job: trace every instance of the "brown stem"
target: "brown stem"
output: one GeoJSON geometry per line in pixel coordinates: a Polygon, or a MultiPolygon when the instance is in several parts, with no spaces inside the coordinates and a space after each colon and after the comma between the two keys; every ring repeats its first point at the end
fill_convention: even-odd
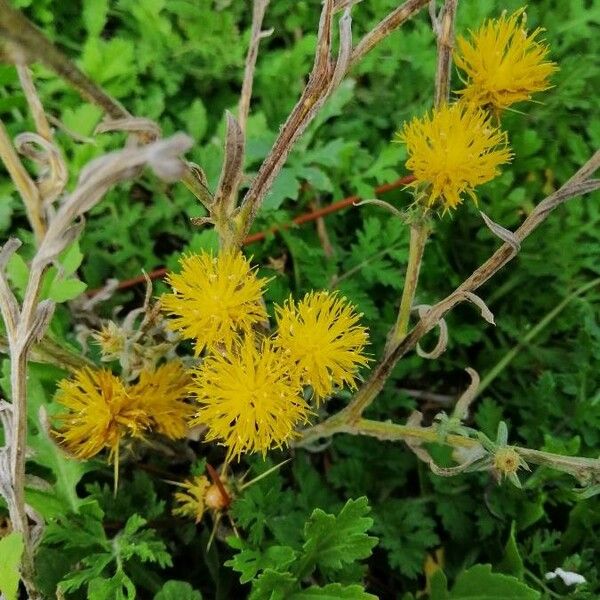
{"type": "Polygon", "coordinates": [[[27,216],[38,244],[44,236],[46,229],[46,225],[42,207],[42,200],[40,196],[38,188],[25,169],[16,151],[5,127],[0,119],[0,159],[4,164],[12,180],[24,203],[27,216]]]}
{"type": "Polygon", "coordinates": [[[446,0],[439,16],[435,21],[434,26],[437,37],[437,63],[435,93],[435,106],[438,107],[448,102],[450,90],[452,55],[454,47],[454,26],[458,0],[446,0]]]}
{"type": "Polygon", "coordinates": [[[349,7],[340,21],[340,46],[336,62],[331,56],[331,32],[335,3],[331,0],[326,0],[322,11],[319,29],[319,36],[315,61],[308,83],[299,100],[281,129],[280,133],[243,200],[237,220],[239,231],[238,237],[240,241],[247,235],[251,226],[266,195],[285,162],[294,144],[306,129],[330,95],[336,89],[350,69],[376,45],[420,10],[429,0],[409,0],[393,11],[359,42],[358,46],[352,50],[349,7]]]}
{"type": "Polygon", "coordinates": [[[0,37],[10,42],[13,48],[9,48],[16,63],[39,61],[75,87],[84,98],[100,107],[114,119],[130,117],[129,113],[113,98],[87,76],[51,42],[47,38],[37,27],[18,10],[12,7],[7,0],[0,0],[0,37]]]}
{"type": "Polygon", "coordinates": [[[408,0],[389,14],[361,39],[357,46],[353,49],[350,62],[350,69],[354,66],[379,43],[412,17],[427,4],[429,0],[408,0]]]}
{"type": "Polygon", "coordinates": [[[246,135],[246,127],[252,94],[254,75],[260,42],[265,35],[262,29],[263,19],[270,0],[254,0],[251,37],[246,58],[244,76],[239,103],[238,120],[239,126],[244,136],[246,135]]]}

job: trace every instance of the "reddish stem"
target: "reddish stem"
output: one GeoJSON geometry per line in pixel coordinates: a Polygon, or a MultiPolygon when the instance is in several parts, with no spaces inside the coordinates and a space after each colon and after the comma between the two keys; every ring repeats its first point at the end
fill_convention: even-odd
{"type": "MultiPolygon", "coordinates": [[[[279,231],[288,229],[294,225],[300,225],[314,221],[320,218],[339,211],[353,205],[361,200],[360,196],[353,195],[316,210],[301,214],[293,219],[290,223],[274,226],[266,230],[254,233],[247,236],[243,241],[243,245],[248,245],[265,239],[269,234],[273,234],[279,231]]],[[[380,185],[374,189],[375,194],[382,194],[400,188],[409,184],[415,180],[414,175],[406,175],[391,183],[380,185]]],[[[126,289],[145,282],[146,278],[143,274],[120,282],[117,287],[118,290],[126,289]]],[[[148,273],[148,277],[152,280],[160,279],[166,274],[167,270],[164,266],[148,273]]],[[[87,291],[87,295],[91,297],[98,293],[102,288],[87,291]]]]}

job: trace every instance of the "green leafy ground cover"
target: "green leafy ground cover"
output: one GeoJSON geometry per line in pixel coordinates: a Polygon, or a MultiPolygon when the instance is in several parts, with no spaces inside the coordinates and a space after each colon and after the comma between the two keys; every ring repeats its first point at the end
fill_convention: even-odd
{"type": "MultiPolygon", "coordinates": [[[[185,477],[197,456],[218,465],[223,453],[193,441],[170,456],[148,451],[122,467],[122,487],[113,499],[111,469],[101,459],[82,464],[67,460],[36,425],[37,408],[51,404],[56,381],[66,373],[49,365],[33,364],[30,370],[32,409],[30,443],[37,452],[33,468],[53,486],[30,492],[29,502],[50,522],[37,558],[38,585],[51,598],[58,584],[67,598],[146,598],[165,599],[234,598],[413,598],[426,587],[424,562],[435,555],[444,568],[428,579],[430,599],[556,598],[593,599],[600,597],[600,515],[596,498],[579,498],[572,480],[542,468],[525,477],[522,490],[492,481],[488,474],[468,474],[449,479],[434,475],[402,445],[340,435],[319,453],[294,452],[292,461],[251,487],[234,503],[231,513],[242,537],[226,543],[220,534],[207,551],[211,520],[197,526],[171,515],[173,489],[164,479],[185,477]],[[589,583],[574,589],[543,577],[557,566],[583,574],[589,583]]],[[[483,325],[471,307],[460,307],[449,316],[450,344],[442,359],[427,362],[412,353],[401,362],[368,416],[403,419],[416,407],[431,419],[441,408],[435,400],[414,397],[413,388],[454,398],[469,384],[463,367],[476,368],[486,386],[473,409],[476,426],[493,439],[501,419],[508,423],[513,443],[565,454],[596,456],[600,438],[600,286],[585,286],[600,276],[600,199],[597,194],[565,204],[527,241],[516,260],[481,291],[496,317],[496,326],[483,325]]],[[[166,134],[185,129],[197,142],[188,157],[203,167],[213,188],[221,164],[225,109],[236,108],[252,12],[246,3],[223,0],[89,0],[73,2],[16,0],[26,13],[90,75],[135,114],[156,120],[166,134]]],[[[353,71],[299,143],[276,182],[255,227],[259,230],[308,210],[316,199],[324,204],[351,194],[372,197],[374,187],[405,175],[403,148],[389,142],[403,121],[431,106],[436,45],[424,12],[383,43],[353,71]]],[[[502,119],[518,160],[498,179],[481,189],[481,206],[492,219],[513,230],[537,202],[566,179],[600,146],[600,70],[600,1],[539,0],[527,7],[530,25],[543,25],[559,70],[552,89],[535,103],[502,119]]],[[[359,307],[371,332],[373,355],[381,354],[385,334],[395,318],[408,248],[407,228],[374,205],[339,212],[325,220],[333,252],[326,253],[313,224],[293,229],[247,248],[263,272],[274,278],[266,297],[270,304],[315,288],[338,288],[359,307]]],[[[64,272],[47,275],[46,295],[62,303],[50,333],[61,344],[78,349],[68,301],[111,278],[125,279],[163,265],[175,266],[179,253],[215,245],[213,233],[191,227],[190,218],[203,215],[197,200],[181,185],[167,186],[146,174],[132,184],[118,186],[91,214],[78,248],[63,258],[64,272]]],[[[281,123],[299,96],[312,63],[319,1],[272,2],[264,24],[275,31],[261,46],[249,127],[246,169],[251,174],[265,157],[281,123]]],[[[491,253],[498,243],[469,203],[438,223],[427,250],[417,302],[430,303],[445,296],[491,253]]],[[[65,125],[57,134],[73,179],[86,160],[124,142],[120,135],[91,136],[102,115],[47,70],[34,69],[46,110],[65,125]]],[[[0,65],[0,114],[13,135],[32,128],[13,67],[0,65]]],[[[3,239],[12,233],[29,242],[21,256],[32,253],[31,237],[20,201],[8,178],[0,173],[0,227],[3,239]]],[[[504,8],[515,10],[518,1],[462,0],[456,29],[464,31],[504,8]]],[[[394,0],[365,0],[354,9],[355,34],[363,33],[397,4],[394,0]]],[[[103,315],[142,304],[143,288],[135,287],[119,293],[100,307],[103,315]]],[[[244,460],[255,475],[288,456],[244,460]]],[[[16,553],[19,541],[9,537],[0,541],[0,557],[16,553]]],[[[411,200],[401,189],[384,197],[401,208],[411,200]]],[[[26,267],[15,260],[10,274],[17,289],[26,267]]],[[[10,586],[11,565],[0,560],[0,580],[10,586]]],[[[4,360],[2,386],[6,394],[8,366],[4,360]]]]}

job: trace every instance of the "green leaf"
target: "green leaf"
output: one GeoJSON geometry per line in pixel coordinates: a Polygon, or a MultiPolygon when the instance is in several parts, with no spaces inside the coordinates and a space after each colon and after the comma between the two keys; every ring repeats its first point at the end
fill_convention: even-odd
{"type": "Polygon", "coordinates": [[[323,587],[318,587],[314,586],[309,588],[292,594],[287,597],[287,600],[309,600],[313,599],[326,600],[377,600],[377,597],[365,591],[363,587],[359,585],[344,586],[338,583],[334,583],[323,587]]]}
{"type": "Polygon", "coordinates": [[[6,269],[7,274],[13,286],[22,294],[24,293],[29,277],[29,268],[26,262],[20,255],[15,253],[10,259],[7,264],[6,269]]]}
{"type": "Polygon", "coordinates": [[[50,285],[47,296],[51,300],[58,303],[65,302],[79,297],[87,288],[87,284],[77,279],[73,278],[63,279],[57,276],[54,279],[50,285]]]}
{"type": "Polygon", "coordinates": [[[515,537],[516,524],[514,520],[511,525],[510,534],[506,544],[503,559],[497,569],[503,573],[517,577],[519,580],[523,580],[524,576],[524,564],[519,552],[515,537]]]}
{"type": "Polygon", "coordinates": [[[375,532],[381,534],[381,546],[388,550],[390,564],[406,576],[414,578],[422,572],[422,566],[427,550],[439,544],[439,538],[435,530],[436,523],[429,514],[427,506],[418,502],[395,499],[390,499],[381,506],[376,513],[375,532]]]}
{"type": "Polygon", "coordinates": [[[135,586],[129,577],[119,570],[111,579],[103,578],[97,578],[90,581],[88,588],[87,596],[88,600],[134,600],[136,597],[136,591],[135,586]]]}
{"type": "Polygon", "coordinates": [[[280,207],[283,202],[288,199],[297,200],[300,189],[300,182],[295,171],[288,167],[284,167],[277,176],[271,188],[270,192],[265,199],[263,206],[263,210],[275,210],[280,207]]]}
{"type": "Polygon", "coordinates": [[[0,539],[0,591],[7,600],[17,600],[18,585],[20,580],[19,569],[21,563],[21,559],[24,547],[22,534],[17,532],[13,532],[0,539]]]}
{"type": "Polygon", "coordinates": [[[365,534],[372,525],[374,520],[366,515],[371,511],[366,497],[362,497],[356,500],[349,500],[337,516],[326,513],[320,509],[314,510],[305,527],[304,534],[306,541],[303,547],[307,563],[313,562],[321,568],[327,571],[341,569],[344,565],[370,556],[373,548],[377,543],[377,538],[365,534]]]}
{"type": "Polygon", "coordinates": [[[74,108],[66,108],[62,113],[62,120],[65,126],[70,130],[83,136],[90,136],[93,132],[102,115],[102,110],[91,104],[81,104],[74,108]]]}
{"type": "Polygon", "coordinates": [[[449,600],[536,600],[540,599],[540,593],[513,577],[492,572],[491,565],[476,565],[460,574],[448,597],[449,600]]]}
{"type": "MultiPolygon", "coordinates": [[[[242,584],[247,583],[254,579],[260,571],[268,569],[283,570],[294,561],[296,554],[291,547],[274,545],[269,547],[264,551],[248,549],[243,549],[224,565],[229,566],[240,573],[240,581],[242,584]]],[[[235,547],[238,540],[235,537],[230,543],[235,547]]]]}
{"type": "Polygon", "coordinates": [[[184,112],[182,116],[186,132],[193,136],[196,141],[201,141],[204,137],[206,133],[208,124],[208,120],[206,108],[201,100],[198,98],[193,101],[188,110],[184,112]]]}
{"type": "Polygon", "coordinates": [[[163,586],[160,591],[156,593],[153,600],[202,600],[202,596],[199,591],[194,590],[190,584],[186,582],[175,580],[168,580],[163,586]]]}
{"type": "Polygon", "coordinates": [[[63,272],[65,276],[72,275],[80,266],[83,260],[84,256],[80,249],[78,240],[72,244],[61,254],[59,259],[63,272]]]}
{"type": "Polygon", "coordinates": [[[286,600],[289,596],[289,590],[297,585],[297,579],[291,573],[287,572],[281,573],[271,569],[268,569],[258,578],[252,588],[252,592],[249,596],[249,600],[286,600]]]}
{"type": "Polygon", "coordinates": [[[86,28],[90,36],[99,36],[106,24],[106,18],[108,14],[108,0],[83,0],[83,8],[81,12],[81,17],[86,28]]]}

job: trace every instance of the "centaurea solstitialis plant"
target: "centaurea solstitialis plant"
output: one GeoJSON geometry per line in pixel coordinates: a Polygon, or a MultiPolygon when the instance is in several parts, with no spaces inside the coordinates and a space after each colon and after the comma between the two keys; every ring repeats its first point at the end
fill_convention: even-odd
{"type": "MultiPolygon", "coordinates": [[[[161,178],[182,180],[209,213],[198,225],[213,225],[220,238],[220,253],[182,256],[180,272],[167,275],[173,290],[148,309],[139,330],[110,323],[95,335],[106,359],[116,356],[122,369],[121,376],[87,365],[59,385],[57,400],[64,408],[54,421],[54,439],[77,458],[87,459],[106,449],[117,470],[121,449],[155,433],[172,439],[185,437],[193,425],[205,429],[205,439],[226,446],[226,465],[243,454],[294,445],[314,449],[315,442],[342,433],[402,441],[437,474],[452,475],[468,470],[485,470],[518,484],[518,471],[532,463],[546,465],[573,475],[585,486],[600,485],[600,461],[562,456],[510,445],[504,424],[493,441],[463,423],[477,392],[478,375],[470,369],[472,384],[449,415],[440,413],[432,426],[422,426],[419,413],[411,415],[405,424],[367,420],[361,415],[382,389],[395,364],[412,349],[433,360],[445,350],[447,335],[444,315],[464,300],[475,305],[490,323],[494,317],[475,291],[518,253],[521,243],[553,210],[568,199],[600,188],[600,181],[591,178],[600,165],[598,152],[569,181],[537,205],[520,227],[512,233],[482,214],[484,222],[503,242],[502,246],[451,294],[432,306],[414,306],[421,262],[435,213],[456,210],[466,195],[476,202],[476,186],[493,179],[513,157],[500,121],[502,110],[550,86],[555,65],[547,60],[548,47],[538,40],[539,30],[527,34],[522,12],[489,21],[467,41],[460,39],[453,55],[456,0],[447,0],[431,21],[439,43],[434,106],[430,112],[403,125],[396,140],[406,145],[414,195],[413,207],[402,216],[410,228],[410,253],[400,307],[383,356],[378,361],[367,353],[368,335],[355,309],[340,295],[317,290],[276,308],[276,328],[272,331],[262,296],[269,282],[261,279],[239,249],[291,149],[351,68],[379,42],[429,3],[425,0],[406,0],[355,45],[352,39],[352,1],[325,0],[320,18],[314,64],[301,98],[291,112],[267,156],[241,200],[246,132],[253,78],[268,0],[255,0],[252,30],[237,118],[228,113],[224,163],[216,190],[210,190],[200,167],[180,159],[191,143],[184,135],[160,141],[156,124],[135,118],[71,64],[15,11],[1,0],[0,33],[17,68],[38,130],[16,146],[26,153],[32,142],[45,150],[27,155],[43,159],[44,175],[36,182],[28,175],[4,129],[0,129],[0,154],[24,201],[38,243],[24,300],[19,304],[2,270],[19,243],[7,241],[0,254],[0,305],[7,332],[11,362],[12,402],[0,405],[6,443],[0,464],[1,492],[9,507],[13,528],[22,533],[27,547],[21,575],[33,595],[32,562],[42,523],[29,524],[24,496],[27,404],[26,366],[35,343],[43,339],[54,307],[39,297],[42,274],[81,232],[80,217],[96,203],[110,184],[136,176],[143,165],[150,165],[161,178]],[[66,171],[25,63],[37,59],[63,76],[111,117],[102,129],[130,131],[134,146],[94,161],[83,170],[76,191],[63,195],[66,171]],[[443,443],[455,449],[456,467],[438,467],[423,444],[443,443]],[[326,399],[344,387],[355,391],[347,407],[319,421],[327,406],[326,399]],[[450,77],[453,56],[466,86],[451,100],[450,77]],[[437,326],[441,339],[431,352],[422,351],[418,341],[437,326]],[[194,343],[194,356],[176,357],[177,335],[194,343]],[[338,14],[339,41],[334,55],[333,30],[338,14]],[[357,384],[369,363],[373,364],[365,381],[357,384]],[[162,352],[151,352],[158,338],[162,352]],[[410,327],[413,312],[419,319],[410,327]]],[[[211,489],[207,479],[197,475],[178,495],[178,513],[200,519],[206,506],[221,504],[205,497],[211,489]]]]}

